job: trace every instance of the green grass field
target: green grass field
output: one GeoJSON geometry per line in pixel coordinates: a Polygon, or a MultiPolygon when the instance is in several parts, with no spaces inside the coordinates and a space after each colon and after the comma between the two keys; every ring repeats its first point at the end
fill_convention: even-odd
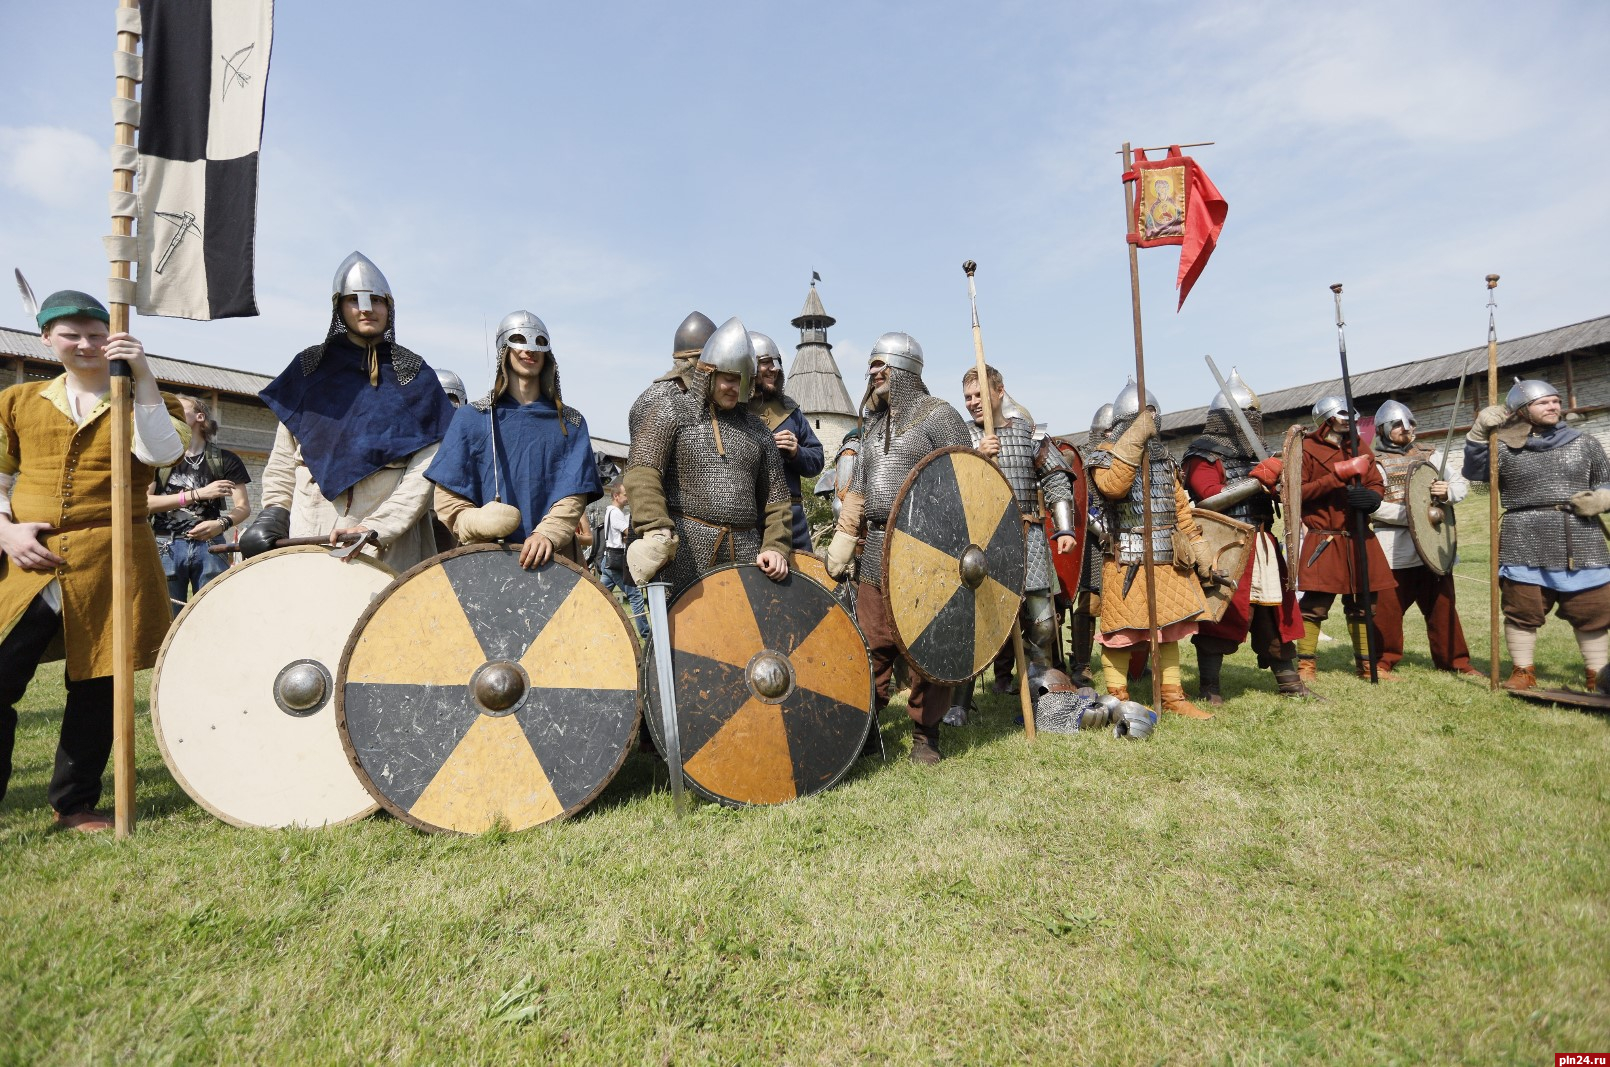
{"type": "MultiPolygon", "coordinates": [[[[0,808],[5,953],[0,966],[0,1061],[7,1063],[399,1062],[650,1063],[1551,1063],[1554,1052],[1610,1052],[1610,720],[1573,711],[1534,707],[1430,670],[1417,617],[1401,684],[1375,689],[1348,676],[1345,640],[1322,646],[1324,704],[1281,702],[1245,651],[1225,664],[1228,706],[1208,724],[1166,718],[1150,743],[1119,741],[1106,732],[1025,742],[1005,701],[986,696],[980,724],[947,734],[946,762],[929,771],[905,763],[906,731],[893,708],[883,719],[891,762],[863,761],[838,789],[787,807],[736,811],[703,804],[675,820],[661,771],[635,754],[601,799],[576,819],[520,835],[428,836],[384,817],[321,833],[233,829],[196,808],[167,775],[140,706],[140,828],[132,841],[50,832],[44,795],[62,699],[57,666],[46,667],[24,705],[11,794],[0,808]]],[[[1546,685],[1579,681],[1579,662],[1568,629],[1551,621],[1540,651],[1546,685]]],[[[1486,664],[1485,584],[1461,578],[1458,589],[1478,667],[1486,664]]],[[[1484,497],[1464,506],[1466,579],[1485,575],[1484,497]]]]}

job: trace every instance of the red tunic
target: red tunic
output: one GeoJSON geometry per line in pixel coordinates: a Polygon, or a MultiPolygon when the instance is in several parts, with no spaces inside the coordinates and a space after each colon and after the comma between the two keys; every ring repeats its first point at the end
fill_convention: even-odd
{"type": "MultiPolygon", "coordinates": [[[[1358,587],[1354,576],[1355,556],[1351,514],[1346,503],[1347,482],[1335,472],[1334,465],[1348,457],[1342,448],[1311,435],[1303,438],[1302,485],[1304,535],[1299,560],[1299,587],[1304,592],[1354,593],[1358,587]],[[1322,542],[1329,542],[1311,565],[1311,561],[1322,542]]],[[[1395,588],[1395,582],[1386,557],[1373,533],[1367,531],[1365,540],[1371,591],[1395,588]]],[[[1361,444],[1360,448],[1371,460],[1361,479],[1362,485],[1384,495],[1385,484],[1370,448],[1361,444]]]]}
{"type": "MultiPolygon", "coordinates": [[[[1234,596],[1218,622],[1199,620],[1198,633],[1238,644],[1246,640],[1251,624],[1251,608],[1250,593],[1254,567],[1249,562],[1240,579],[1234,596]]],[[[1226,487],[1227,481],[1221,461],[1193,454],[1184,460],[1183,471],[1188,491],[1195,501],[1206,499],[1220,492],[1226,487]]],[[[1278,608],[1279,630],[1282,640],[1295,641],[1303,636],[1304,626],[1294,593],[1284,588],[1281,603],[1278,608]]],[[[1283,586],[1287,570],[1282,550],[1277,539],[1274,544],[1283,586]]],[[[1270,536],[1266,531],[1260,531],[1259,537],[1270,536]]]]}

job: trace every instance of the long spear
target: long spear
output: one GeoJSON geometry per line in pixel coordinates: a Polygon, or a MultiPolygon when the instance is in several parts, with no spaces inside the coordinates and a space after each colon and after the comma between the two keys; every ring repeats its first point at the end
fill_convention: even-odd
{"type": "MultiPolygon", "coordinates": [[[[1368,565],[1368,538],[1372,536],[1367,518],[1362,512],[1352,511],[1352,518],[1355,561],[1355,582],[1365,621],[1365,642],[1370,682],[1375,685],[1378,681],[1376,661],[1378,657],[1368,565]]],[[[1342,380],[1348,419],[1348,455],[1356,458],[1360,453],[1360,443],[1349,372],[1345,335],[1345,323],[1342,311],[1342,283],[1337,283],[1330,287],[1334,295],[1342,380]]],[[[1362,475],[1354,475],[1351,485],[1362,485],[1362,475]]]]}
{"type": "MultiPolygon", "coordinates": [[[[134,681],[132,554],[132,402],[130,368],[124,360],[110,362],[112,554],[113,710],[114,836],[126,839],[134,830],[135,778],[134,681]]],[[[115,202],[132,198],[134,175],[132,164],[136,125],[134,57],[139,45],[139,33],[129,28],[139,24],[124,13],[133,9],[137,21],[138,0],[119,0],[114,111],[114,213],[121,208],[115,202]]],[[[111,334],[127,333],[129,326],[129,246],[133,221],[129,214],[112,214],[113,237],[107,242],[111,269],[109,312],[111,334]]]]}
{"type": "MultiPolygon", "coordinates": [[[[1140,472],[1142,491],[1142,528],[1144,549],[1142,555],[1146,593],[1148,632],[1152,665],[1154,703],[1159,702],[1162,683],[1161,645],[1157,614],[1156,591],[1152,556],[1153,542],[1150,447],[1149,441],[1145,446],[1140,472]]],[[[1129,181],[1123,182],[1130,275],[1138,409],[1142,411],[1147,407],[1138,264],[1137,221],[1134,205],[1134,192],[1129,181]]],[[[1122,150],[1125,175],[1133,169],[1131,144],[1125,141],[1122,150]]]]}
{"type": "MultiPolygon", "coordinates": [[[[1490,689],[1498,689],[1501,664],[1501,648],[1499,578],[1500,518],[1499,471],[1499,454],[1496,438],[1489,438],[1488,466],[1489,518],[1489,587],[1490,591],[1489,622],[1490,653],[1489,674],[1490,689]]],[[[1495,319],[1497,274],[1490,274],[1485,277],[1489,293],[1488,366],[1488,404],[1498,404],[1498,387],[1497,335],[1495,319]]]]}
{"type": "MultiPolygon", "coordinates": [[[[972,317],[972,330],[975,354],[977,382],[983,402],[982,407],[985,437],[994,434],[993,396],[989,383],[977,307],[974,276],[977,268],[976,261],[968,260],[962,266],[967,278],[972,317]]],[[[1015,616],[1011,636],[1019,685],[1020,705],[1023,715],[1027,739],[1032,742],[1036,736],[1033,706],[1026,666],[1026,657],[1021,628],[1021,619],[1015,616]]]]}

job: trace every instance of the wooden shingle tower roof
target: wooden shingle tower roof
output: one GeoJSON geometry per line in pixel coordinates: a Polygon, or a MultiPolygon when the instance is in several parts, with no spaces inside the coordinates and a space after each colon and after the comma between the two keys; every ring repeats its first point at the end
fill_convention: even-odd
{"type": "Polygon", "coordinates": [[[825,331],[837,321],[825,312],[813,281],[801,313],[791,323],[800,330],[801,339],[796,348],[796,357],[786,375],[786,391],[807,415],[830,414],[855,417],[856,411],[836,365],[825,331]]]}

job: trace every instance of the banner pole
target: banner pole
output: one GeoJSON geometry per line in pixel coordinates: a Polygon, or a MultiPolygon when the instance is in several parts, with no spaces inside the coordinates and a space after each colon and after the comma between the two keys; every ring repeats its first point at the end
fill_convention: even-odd
{"type": "MultiPolygon", "coordinates": [[[[1142,494],[1143,565],[1146,593],[1148,633],[1153,677],[1152,690],[1154,704],[1161,705],[1162,674],[1160,636],[1157,618],[1156,589],[1152,556],[1153,532],[1151,503],[1150,442],[1144,446],[1140,471],[1142,494]]],[[[1143,411],[1147,405],[1138,265],[1137,224],[1131,182],[1127,179],[1123,181],[1131,293],[1138,409],[1143,411]]],[[[1133,166],[1131,144],[1125,141],[1121,151],[1125,175],[1129,174],[1133,166]]],[[[1159,434],[1161,414],[1157,414],[1159,434]]]]}
{"type": "MultiPolygon", "coordinates": [[[[1500,684],[1501,657],[1500,594],[1499,560],[1501,519],[1500,513],[1498,440],[1495,435],[1489,438],[1488,461],[1489,515],[1489,580],[1490,584],[1489,627],[1490,650],[1489,677],[1490,688],[1496,690],[1500,684]]],[[[1499,384],[1495,317],[1497,274],[1490,274],[1485,278],[1489,292],[1488,369],[1488,405],[1497,404],[1499,384]]]]}
{"type": "MultiPolygon", "coordinates": [[[[135,757],[132,547],[132,392],[128,363],[118,360],[111,365],[110,396],[111,452],[113,695],[114,828],[117,839],[126,839],[133,833],[135,817],[135,757]]],[[[128,333],[130,309],[127,302],[109,300],[110,333],[128,333]]],[[[114,124],[114,145],[132,147],[135,143],[135,125],[120,120],[114,124]]],[[[113,188],[116,193],[133,194],[134,173],[126,169],[113,169],[113,188]]],[[[139,46],[139,34],[119,28],[116,52],[134,54],[139,46]]],[[[114,252],[110,261],[112,279],[127,281],[131,276],[131,264],[114,252]]],[[[116,77],[116,98],[130,101],[135,99],[135,78],[120,75],[116,77]]],[[[112,215],[113,237],[131,238],[134,220],[126,215],[112,215]]],[[[119,8],[139,10],[137,0],[119,0],[119,8]]]]}

